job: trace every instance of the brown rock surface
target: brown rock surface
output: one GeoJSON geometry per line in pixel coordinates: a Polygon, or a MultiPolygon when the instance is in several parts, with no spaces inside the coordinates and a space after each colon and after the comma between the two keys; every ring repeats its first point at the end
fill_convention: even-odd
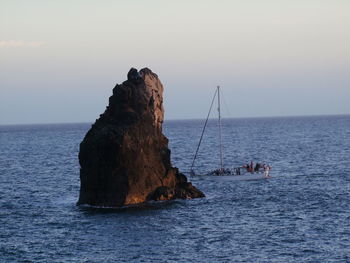
{"type": "Polygon", "coordinates": [[[78,204],[115,207],[140,203],[150,200],[168,200],[178,198],[191,198],[204,197],[204,194],[187,181],[187,178],[171,165],[167,138],[162,133],[162,125],[164,116],[163,103],[163,87],[157,75],[150,70],[146,68],[139,72],[135,69],[131,69],[128,74],[128,80],[113,88],[113,94],[109,99],[109,105],[104,112],[91,128],[80,145],[79,160],[81,167],[80,173],[81,185],[78,204]]]}

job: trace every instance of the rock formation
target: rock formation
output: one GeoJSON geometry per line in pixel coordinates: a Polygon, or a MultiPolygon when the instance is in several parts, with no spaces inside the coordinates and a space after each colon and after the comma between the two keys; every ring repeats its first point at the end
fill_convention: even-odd
{"type": "Polygon", "coordinates": [[[168,140],[162,133],[162,126],[164,113],[163,106],[163,87],[157,75],[147,68],[138,71],[132,67],[127,76],[128,80],[119,85],[117,84],[113,90],[113,94],[109,99],[109,105],[92,126],[80,145],[79,160],[81,168],[80,173],[81,186],[79,199],[77,204],[86,204],[100,206],[116,207],[140,203],[150,200],[168,200],[178,198],[191,198],[204,197],[204,194],[192,185],[183,174],[179,173],[178,169],[171,166],[170,151],[168,147],[168,140]]]}

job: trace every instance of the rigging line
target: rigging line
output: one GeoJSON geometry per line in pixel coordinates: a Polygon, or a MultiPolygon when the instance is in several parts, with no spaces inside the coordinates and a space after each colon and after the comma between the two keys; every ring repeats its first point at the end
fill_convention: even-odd
{"type": "MultiPolygon", "coordinates": [[[[223,100],[226,112],[229,115],[226,117],[231,118],[233,118],[233,115],[231,113],[230,108],[229,108],[225,98],[227,96],[224,96],[222,88],[220,88],[221,96],[220,96],[222,99],[223,100]]],[[[232,134],[233,134],[235,130],[233,125],[229,125],[226,129],[225,128],[226,132],[230,132],[232,136],[232,134]]]]}
{"type": "Polygon", "coordinates": [[[232,115],[228,106],[225,99],[225,96],[223,96],[222,88],[221,91],[220,89],[221,93],[222,96],[221,96],[223,99],[227,113],[228,113],[228,117],[231,118],[232,118],[232,115]]]}
{"type": "Polygon", "coordinates": [[[210,115],[215,98],[217,94],[218,90],[216,89],[213,97],[209,111],[203,128],[199,142],[193,159],[190,170],[191,172],[194,165],[194,163],[198,153],[200,145],[201,144],[205,129],[210,115]]]}

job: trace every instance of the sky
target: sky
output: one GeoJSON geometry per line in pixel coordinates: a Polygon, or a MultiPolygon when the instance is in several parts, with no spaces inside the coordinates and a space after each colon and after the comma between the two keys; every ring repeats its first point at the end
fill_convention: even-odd
{"type": "Polygon", "coordinates": [[[219,0],[106,0],[102,1],[82,0],[22,0],[0,0],[0,124],[62,123],[71,122],[93,122],[104,111],[115,83],[122,83],[131,67],[141,68],[148,67],[158,74],[165,88],[164,95],[165,119],[180,119],[205,118],[216,86],[221,85],[225,105],[223,112],[224,117],[251,117],[350,114],[350,1],[346,0],[219,0]]]}

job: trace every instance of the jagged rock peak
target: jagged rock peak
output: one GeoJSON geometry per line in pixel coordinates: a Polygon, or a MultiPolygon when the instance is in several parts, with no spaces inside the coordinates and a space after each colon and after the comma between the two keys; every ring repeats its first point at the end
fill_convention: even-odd
{"type": "Polygon", "coordinates": [[[109,99],[109,104],[104,112],[91,128],[80,145],[79,160],[81,167],[80,174],[81,186],[78,204],[87,204],[101,206],[120,206],[140,203],[150,200],[168,200],[178,198],[190,198],[203,197],[204,194],[187,181],[186,176],[180,173],[177,168],[171,166],[170,153],[167,139],[162,133],[162,124],[164,119],[163,98],[163,86],[157,75],[147,68],[140,70],[133,68],[127,74],[127,80],[113,89],[113,94],[109,99]]]}

